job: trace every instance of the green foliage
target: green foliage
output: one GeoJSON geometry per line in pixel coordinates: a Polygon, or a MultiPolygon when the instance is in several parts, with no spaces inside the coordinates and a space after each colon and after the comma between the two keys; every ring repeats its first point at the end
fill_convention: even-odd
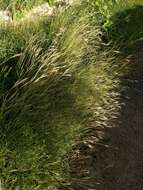
{"type": "Polygon", "coordinates": [[[135,6],[133,7],[119,12],[112,17],[111,18],[112,25],[108,28],[108,38],[114,42],[115,42],[121,45],[122,51],[124,50],[128,51],[132,49],[133,50],[135,46],[136,45],[141,46],[139,45],[142,40],[143,34],[142,20],[143,16],[143,6],[135,6]]]}
{"type": "MultiPolygon", "coordinates": [[[[142,24],[140,27],[140,21],[136,22],[142,14],[140,7],[118,13],[116,13],[127,8],[132,3],[119,1],[94,1],[90,0],[78,5],[64,9],[57,10],[57,15],[51,18],[45,18],[33,20],[15,21],[12,24],[0,27],[0,127],[0,179],[4,189],[8,190],[15,189],[25,190],[30,189],[48,189],[55,190],[59,188],[63,188],[70,183],[68,160],[68,153],[72,151],[72,148],[81,134],[80,132],[86,130],[85,126],[90,126],[91,121],[99,124],[101,121],[105,123],[107,119],[107,115],[111,116],[118,106],[118,99],[119,93],[116,92],[120,85],[119,77],[123,74],[124,66],[114,50],[115,47],[105,47],[101,38],[106,37],[114,42],[124,39],[126,43],[129,39],[138,40],[142,35],[142,24]],[[137,25],[137,32],[132,25],[132,19],[137,25]],[[127,18],[130,14],[130,19],[127,18]]],[[[19,11],[29,9],[35,5],[35,1],[0,1],[0,5],[4,8],[10,6],[16,16],[19,11]]],[[[38,4],[43,1],[37,1],[38,4]]]]}
{"type": "Polygon", "coordinates": [[[0,98],[1,107],[0,114],[0,121],[1,127],[0,131],[1,159],[1,176],[4,188],[9,189],[19,188],[24,190],[32,188],[36,188],[43,189],[52,185],[53,189],[63,184],[63,179],[68,179],[68,168],[66,154],[71,148],[78,131],[84,124],[84,118],[86,115],[86,106],[81,103],[77,102],[77,97],[76,90],[79,85],[74,85],[77,80],[77,75],[79,75],[84,64],[82,60],[84,56],[89,61],[87,51],[90,47],[89,42],[93,35],[96,39],[95,43],[98,43],[99,38],[98,34],[98,30],[92,31],[88,23],[87,19],[84,15],[82,9],[78,16],[77,11],[72,8],[68,10],[62,10],[56,17],[51,20],[43,19],[39,19],[36,23],[30,20],[30,23],[24,22],[21,23],[17,22],[12,25],[1,28],[1,47],[2,51],[0,59],[1,61],[0,83],[1,81],[0,98]]]}
{"type": "Polygon", "coordinates": [[[142,40],[142,9],[143,2],[139,0],[137,1],[131,0],[127,1],[119,0],[107,0],[109,1],[103,0],[91,1],[89,0],[88,2],[89,10],[89,14],[91,11],[91,15],[95,18],[94,20],[95,24],[99,24],[101,26],[103,34],[103,39],[105,43],[110,43],[118,45],[118,48],[120,45],[120,49],[127,51],[127,49],[129,50],[133,49],[134,45],[137,42],[142,40]]]}

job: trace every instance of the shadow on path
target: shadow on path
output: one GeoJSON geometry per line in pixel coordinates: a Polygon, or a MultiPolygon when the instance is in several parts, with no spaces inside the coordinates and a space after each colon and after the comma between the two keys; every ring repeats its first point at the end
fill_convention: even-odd
{"type": "Polygon", "coordinates": [[[133,52],[134,55],[130,57],[129,62],[129,66],[131,70],[130,74],[121,79],[122,86],[126,87],[126,89],[121,95],[121,104],[123,104],[122,108],[120,112],[120,116],[114,122],[110,121],[108,126],[103,130],[104,135],[103,140],[99,143],[106,146],[100,146],[96,145],[95,150],[93,154],[93,161],[91,165],[93,166],[92,172],[94,177],[93,177],[96,182],[94,189],[99,190],[143,190],[143,41],[141,40],[143,36],[143,6],[137,6],[135,7],[121,12],[114,16],[113,21],[112,31],[111,32],[113,41],[120,40],[126,47],[120,50],[124,53],[126,49],[126,54],[133,52]]]}
{"type": "Polygon", "coordinates": [[[127,76],[127,78],[123,80],[124,85],[128,86],[128,89],[122,97],[121,100],[124,105],[120,113],[120,117],[114,122],[111,121],[111,127],[107,127],[104,132],[105,136],[101,142],[107,146],[104,148],[97,145],[94,153],[94,157],[96,157],[96,162],[93,158],[94,171],[99,170],[98,175],[95,176],[95,179],[98,183],[95,189],[100,190],[143,190],[143,50],[142,50],[132,58],[131,57],[130,64],[135,64],[137,68],[139,66],[140,70],[131,76],[127,76]],[[108,137],[108,144],[106,140],[106,139],[108,137]]]}

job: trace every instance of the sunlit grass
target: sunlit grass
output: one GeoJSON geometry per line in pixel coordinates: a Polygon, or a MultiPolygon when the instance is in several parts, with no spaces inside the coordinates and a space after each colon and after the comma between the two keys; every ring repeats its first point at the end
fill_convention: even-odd
{"type": "MultiPolygon", "coordinates": [[[[114,4],[105,2],[100,5],[101,1],[97,1],[98,3],[91,1],[83,3],[81,6],[70,7],[69,9],[61,9],[57,10],[57,15],[51,18],[43,18],[35,20],[30,20],[20,21],[14,20],[12,24],[0,27],[0,113],[0,178],[2,185],[2,189],[10,190],[16,188],[21,190],[34,189],[49,189],[54,190],[70,184],[70,169],[68,165],[68,153],[72,152],[72,148],[80,138],[81,133],[85,128],[90,126],[91,121],[99,124],[104,121],[106,123],[108,116],[112,117],[113,113],[121,107],[118,104],[120,81],[119,79],[123,74],[125,66],[121,63],[121,59],[118,55],[117,41],[120,33],[117,33],[117,38],[111,38],[111,30],[114,23],[112,19],[117,12],[127,9],[139,1],[120,1],[114,4]],[[109,40],[107,44],[101,39],[106,35],[110,36],[109,40]],[[110,47],[110,40],[114,42],[110,47]]],[[[28,1],[28,4],[23,4],[27,1],[14,1],[15,4],[10,4],[10,6],[16,16],[20,13],[31,8],[35,5],[34,1],[28,1]]],[[[5,8],[9,5],[10,1],[0,1],[2,7],[5,8]]],[[[43,1],[37,1],[38,4],[43,1]]]]}
{"type": "Polygon", "coordinates": [[[72,8],[67,11],[63,11],[50,21],[44,18],[26,25],[25,22],[13,24],[1,29],[1,66],[0,78],[1,80],[1,91],[0,89],[1,101],[0,119],[1,125],[1,163],[2,161],[1,171],[3,188],[9,189],[14,188],[26,189],[31,188],[38,188],[43,189],[46,187],[64,185],[63,180],[68,182],[68,169],[66,153],[71,150],[75,138],[79,129],[84,126],[83,121],[86,111],[86,107],[81,104],[76,100],[77,96],[76,88],[79,86],[75,85],[77,81],[76,77],[84,65],[82,62],[84,56],[88,56],[87,51],[90,46],[90,41],[93,35],[98,44],[99,36],[98,28],[93,32],[88,23],[87,18],[83,16],[84,11],[75,16],[76,11],[72,8]]]}

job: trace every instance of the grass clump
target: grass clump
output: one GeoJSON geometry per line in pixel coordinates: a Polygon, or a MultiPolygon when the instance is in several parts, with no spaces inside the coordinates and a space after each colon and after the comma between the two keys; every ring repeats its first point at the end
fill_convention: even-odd
{"type": "MultiPolygon", "coordinates": [[[[30,25],[25,25],[24,21],[21,26],[19,23],[14,24],[1,29],[2,34],[1,39],[1,69],[0,76],[1,80],[0,98],[1,108],[0,112],[1,134],[0,142],[1,148],[0,160],[1,164],[1,174],[2,188],[9,189],[42,189],[47,188],[56,189],[59,185],[64,186],[63,180],[66,176],[68,182],[68,169],[66,153],[70,150],[78,130],[83,126],[84,107],[77,103],[77,95],[75,83],[78,74],[84,65],[82,61],[83,57],[87,56],[88,61],[88,55],[86,55],[89,45],[89,37],[92,37],[87,18],[82,11],[77,14],[77,11],[72,8],[68,10],[62,10],[53,20],[41,19],[36,22],[30,22],[30,25]]],[[[98,43],[98,30],[96,30],[96,38],[98,43]]]]}

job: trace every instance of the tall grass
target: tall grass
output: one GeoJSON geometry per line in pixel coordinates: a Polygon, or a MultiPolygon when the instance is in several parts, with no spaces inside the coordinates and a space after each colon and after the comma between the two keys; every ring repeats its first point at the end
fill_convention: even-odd
{"type": "Polygon", "coordinates": [[[87,56],[89,60],[87,52],[90,45],[89,41],[93,36],[99,41],[99,33],[97,28],[93,35],[83,10],[79,11],[71,9],[60,12],[57,16],[51,20],[38,20],[36,24],[31,21],[29,26],[22,22],[21,30],[18,23],[1,29],[1,63],[1,70],[0,74],[1,82],[1,89],[0,93],[1,105],[0,115],[1,129],[1,136],[0,140],[1,148],[1,180],[3,185],[2,189],[40,189],[49,188],[54,189],[63,183],[64,177],[68,177],[68,167],[65,168],[67,162],[66,153],[71,149],[75,136],[82,125],[85,107],[77,103],[76,86],[77,79],[76,75],[80,73],[81,68],[85,67],[82,59],[87,56]]]}
{"type": "MultiPolygon", "coordinates": [[[[121,60],[117,57],[113,47],[105,47],[102,41],[103,34],[112,24],[112,17],[119,8],[120,2],[111,3],[104,2],[105,7],[101,6],[101,1],[84,2],[80,5],[76,5],[67,9],[60,9],[56,16],[51,18],[42,18],[35,20],[28,20],[21,22],[14,21],[11,25],[1,26],[0,31],[0,127],[0,177],[2,188],[7,190],[16,189],[24,190],[31,189],[48,189],[55,190],[59,188],[69,187],[70,177],[70,169],[68,165],[68,153],[72,151],[72,147],[79,138],[81,132],[94,120],[96,124],[102,121],[106,124],[107,114],[111,116],[118,106],[118,99],[119,93],[115,91],[120,87],[119,77],[120,77],[124,68],[121,64],[121,60]]],[[[35,1],[27,1],[30,3],[26,5],[17,0],[17,3],[21,6],[33,6],[35,1]]],[[[7,7],[9,2],[1,1],[3,7],[7,7]]],[[[14,10],[19,10],[17,9],[14,4],[14,10]]]]}

